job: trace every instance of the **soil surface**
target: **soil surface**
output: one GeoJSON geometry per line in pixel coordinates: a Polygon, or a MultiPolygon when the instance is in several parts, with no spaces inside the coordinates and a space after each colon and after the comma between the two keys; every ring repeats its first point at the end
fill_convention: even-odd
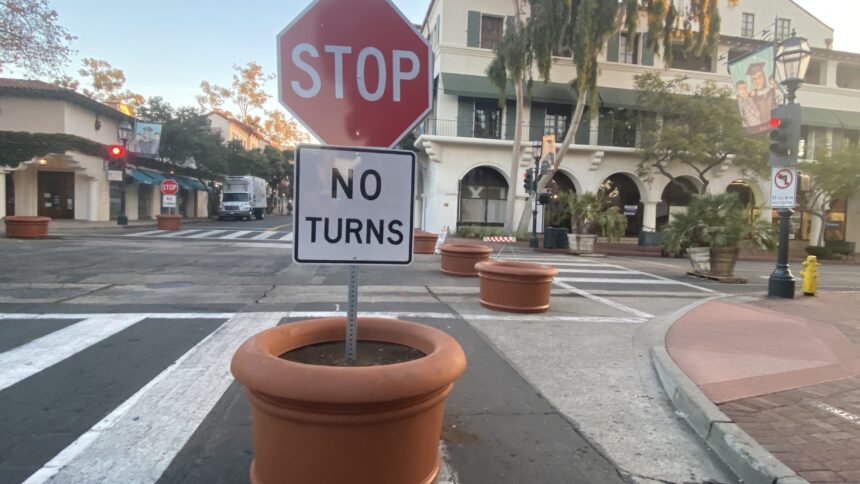
{"type": "Polygon", "coordinates": [[[426,356],[423,352],[410,347],[394,343],[367,341],[357,341],[357,357],[355,361],[347,361],[345,357],[345,343],[341,341],[315,344],[307,346],[282,354],[280,358],[290,361],[307,364],[343,367],[355,367],[378,366],[412,361],[426,356]]]}

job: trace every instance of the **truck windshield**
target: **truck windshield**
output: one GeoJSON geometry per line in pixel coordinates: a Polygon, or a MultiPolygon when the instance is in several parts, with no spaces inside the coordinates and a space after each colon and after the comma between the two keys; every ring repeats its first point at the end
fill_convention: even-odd
{"type": "Polygon", "coordinates": [[[224,202],[241,202],[249,200],[249,193],[224,193],[223,198],[224,202]]]}

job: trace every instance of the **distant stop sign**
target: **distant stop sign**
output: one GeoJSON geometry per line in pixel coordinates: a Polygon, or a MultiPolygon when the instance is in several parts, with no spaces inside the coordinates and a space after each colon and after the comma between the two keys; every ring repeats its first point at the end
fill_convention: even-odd
{"type": "Polygon", "coordinates": [[[279,68],[278,70],[279,99],[284,106],[324,143],[347,146],[392,147],[430,112],[432,95],[432,49],[390,0],[315,0],[277,36],[279,68]]]}
{"type": "Polygon", "coordinates": [[[160,187],[162,194],[167,195],[176,195],[179,190],[179,186],[177,182],[169,179],[165,179],[165,180],[161,182],[160,187]]]}

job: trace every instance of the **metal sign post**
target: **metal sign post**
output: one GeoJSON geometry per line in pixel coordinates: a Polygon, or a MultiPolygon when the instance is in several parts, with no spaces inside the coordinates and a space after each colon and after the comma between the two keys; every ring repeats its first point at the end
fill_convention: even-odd
{"type": "Polygon", "coordinates": [[[348,269],[349,273],[348,278],[348,291],[347,322],[346,347],[345,353],[346,359],[350,361],[355,360],[357,353],[357,316],[358,294],[358,265],[350,265],[348,269]]]}

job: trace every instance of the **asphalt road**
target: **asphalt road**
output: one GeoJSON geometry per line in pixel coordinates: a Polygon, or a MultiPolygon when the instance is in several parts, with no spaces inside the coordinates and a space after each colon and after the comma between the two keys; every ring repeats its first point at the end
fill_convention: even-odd
{"type": "MultiPolygon", "coordinates": [[[[162,233],[146,228],[76,231],[57,239],[30,241],[0,240],[0,443],[0,482],[142,482],[246,482],[251,453],[249,407],[227,369],[232,352],[245,338],[267,327],[344,311],[346,268],[291,264],[291,228],[287,217],[270,217],[262,221],[189,223],[178,233],[162,233]]],[[[554,285],[551,311],[537,316],[499,314],[477,304],[478,281],[441,275],[435,256],[418,256],[411,267],[362,267],[359,310],[430,324],[454,335],[466,351],[470,366],[448,401],[443,439],[447,454],[445,483],[500,483],[705,482],[733,482],[732,477],[694,437],[663,395],[647,355],[651,347],[659,343],[675,312],[715,296],[765,291],[769,264],[741,263],[739,270],[751,283],[732,287],[683,277],[687,260],[639,258],[587,258],[525,254],[509,256],[554,264],[562,270],[554,285]]],[[[855,266],[825,266],[822,271],[823,290],[860,290],[860,278],[855,266]]]]}

